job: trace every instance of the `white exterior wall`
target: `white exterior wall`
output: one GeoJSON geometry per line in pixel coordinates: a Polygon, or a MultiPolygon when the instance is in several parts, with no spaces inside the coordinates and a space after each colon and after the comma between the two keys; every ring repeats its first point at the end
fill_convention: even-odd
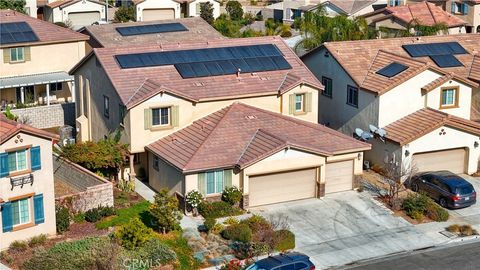
{"type": "Polygon", "coordinates": [[[453,27],[448,29],[448,33],[451,34],[462,34],[466,33],[466,28],[463,26],[459,26],[461,27],[453,27]]]}
{"type": "Polygon", "coordinates": [[[35,0],[26,0],[25,8],[28,10],[27,14],[34,18],[37,18],[37,1],[35,0]]]}
{"type": "Polygon", "coordinates": [[[429,92],[426,96],[426,105],[431,108],[439,110],[444,112],[450,114],[466,119],[470,119],[471,115],[472,97],[472,88],[464,84],[454,80],[450,80],[452,81],[447,82],[441,86],[429,92]],[[459,87],[459,92],[458,94],[459,98],[458,103],[458,107],[452,108],[440,109],[441,95],[441,89],[448,86],[459,87]]]}
{"type": "Polygon", "coordinates": [[[191,16],[196,17],[200,15],[199,13],[197,16],[196,11],[196,7],[197,3],[211,2],[209,3],[213,4],[213,14],[214,18],[218,18],[220,15],[220,3],[216,1],[210,0],[196,0],[188,4],[188,16],[191,16]]]}
{"type": "Polygon", "coordinates": [[[88,1],[80,1],[76,3],[68,6],[62,9],[59,7],[53,9],[53,17],[51,18],[52,22],[66,22],[68,19],[68,14],[70,13],[83,12],[99,12],[100,14],[100,18],[103,19],[105,18],[105,6],[103,5],[99,5],[99,4],[88,1]]]}
{"type": "Polygon", "coordinates": [[[181,13],[180,4],[174,1],[170,0],[147,0],[135,6],[136,8],[136,21],[143,21],[143,10],[146,9],[174,9],[175,19],[176,19],[181,17],[181,13]]]}

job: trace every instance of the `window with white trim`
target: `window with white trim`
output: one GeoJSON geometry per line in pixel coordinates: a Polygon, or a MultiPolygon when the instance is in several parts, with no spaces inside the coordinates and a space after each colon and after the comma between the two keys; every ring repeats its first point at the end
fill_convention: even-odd
{"type": "Polygon", "coordinates": [[[304,105],[305,95],[303,94],[296,94],[295,97],[295,111],[298,112],[304,112],[304,105]]]}
{"type": "Polygon", "coordinates": [[[167,108],[158,108],[152,109],[152,126],[165,126],[170,125],[170,116],[171,108],[169,107],[165,107],[167,108]]]}
{"type": "Polygon", "coordinates": [[[20,62],[25,61],[24,52],[24,47],[17,47],[15,48],[10,48],[10,62],[20,62]]]}
{"type": "Polygon", "coordinates": [[[209,194],[222,193],[222,192],[224,188],[224,172],[223,170],[220,170],[216,171],[211,171],[206,173],[206,194],[209,194]]]}
{"type": "Polygon", "coordinates": [[[23,171],[27,170],[28,166],[27,161],[27,151],[28,150],[24,149],[22,150],[14,151],[8,153],[8,162],[9,172],[11,173],[23,171]]]}
{"type": "Polygon", "coordinates": [[[17,200],[11,202],[12,212],[12,220],[13,226],[15,226],[29,223],[31,222],[30,203],[30,198],[25,198],[23,199],[17,200]]]}
{"type": "Polygon", "coordinates": [[[441,107],[453,107],[457,105],[457,89],[453,88],[451,89],[442,89],[441,98],[441,107]]]}

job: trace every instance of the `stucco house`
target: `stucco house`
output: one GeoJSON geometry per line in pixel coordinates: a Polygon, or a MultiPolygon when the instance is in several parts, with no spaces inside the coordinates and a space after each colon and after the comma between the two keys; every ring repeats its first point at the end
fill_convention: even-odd
{"type": "MultiPolygon", "coordinates": [[[[422,2],[418,3],[411,3],[401,6],[387,7],[364,15],[363,17],[366,19],[369,26],[378,30],[386,29],[390,32],[386,33],[380,31],[378,36],[383,37],[395,36],[398,31],[404,31],[415,25],[428,26],[433,26],[437,24],[445,24],[448,28],[448,34],[453,34],[466,33],[465,25],[467,24],[465,21],[445,11],[440,7],[432,3],[426,2],[422,2]]],[[[438,34],[444,34],[442,30],[438,34]]]]}
{"type": "Polygon", "coordinates": [[[56,1],[50,1],[44,8],[44,20],[54,23],[57,22],[62,22],[72,25],[73,29],[77,30],[84,26],[90,25],[95,22],[100,21],[107,21],[105,1],[87,0],[58,0],[56,1]]]}
{"type": "Polygon", "coordinates": [[[365,154],[365,159],[381,166],[386,162],[397,162],[406,168],[416,168],[421,171],[447,169],[457,173],[473,173],[477,171],[480,155],[479,138],[478,134],[480,127],[479,118],[480,46],[480,36],[475,34],[400,38],[344,42],[329,42],[303,56],[302,60],[325,85],[325,89],[319,97],[319,123],[327,125],[348,135],[354,134],[356,127],[369,132],[369,124],[387,130],[385,144],[379,137],[369,140],[373,149],[365,154]]]}
{"type": "Polygon", "coordinates": [[[147,146],[149,163],[150,185],[157,190],[167,188],[183,197],[191,190],[198,190],[209,200],[219,199],[224,188],[230,186],[240,187],[244,193],[243,208],[308,198],[321,197],[329,193],[350,190],[357,185],[353,176],[362,174],[362,151],[370,149],[370,145],[321,125],[242,103],[236,102],[228,106],[199,119],[187,126],[147,146]]]}
{"type": "Polygon", "coordinates": [[[214,18],[220,17],[220,3],[215,0],[161,0],[163,1],[155,0],[132,0],[136,11],[136,21],[147,21],[162,20],[175,19],[189,17],[200,17],[200,4],[206,2],[213,4],[213,14],[214,18]]]}
{"type": "Polygon", "coordinates": [[[14,240],[24,240],[40,234],[54,235],[56,231],[54,189],[54,184],[52,158],[52,144],[54,140],[58,140],[58,136],[41,130],[6,119],[4,115],[0,113],[0,234],[0,250],[6,249],[14,240]]]}
{"type": "Polygon", "coordinates": [[[0,41],[0,54],[3,58],[0,62],[0,93],[1,109],[4,110],[8,106],[15,107],[19,105],[49,105],[55,103],[70,102],[74,101],[74,91],[73,76],[68,75],[68,71],[85,56],[85,42],[89,37],[76,32],[14,11],[6,10],[0,10],[0,24],[2,37],[0,41]]]}

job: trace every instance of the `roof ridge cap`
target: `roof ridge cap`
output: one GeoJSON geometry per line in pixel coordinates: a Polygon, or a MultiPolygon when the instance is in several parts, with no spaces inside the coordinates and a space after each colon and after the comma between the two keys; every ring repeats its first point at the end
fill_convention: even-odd
{"type": "Polygon", "coordinates": [[[425,3],[429,11],[429,13],[430,13],[435,24],[437,24],[437,21],[435,17],[431,8],[431,7],[428,2],[424,1],[423,3],[425,3]]]}
{"type": "Polygon", "coordinates": [[[370,70],[371,71],[373,64],[376,60],[380,52],[380,48],[379,51],[378,49],[375,56],[369,64],[369,66],[367,70],[367,72],[364,77],[360,85],[361,88],[367,78],[369,74],[370,70]]]}

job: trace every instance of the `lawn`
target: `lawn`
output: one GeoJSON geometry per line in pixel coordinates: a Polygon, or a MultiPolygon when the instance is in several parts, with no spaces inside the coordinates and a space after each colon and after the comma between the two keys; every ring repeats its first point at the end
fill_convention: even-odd
{"type": "Polygon", "coordinates": [[[105,229],[109,227],[118,226],[128,223],[129,220],[135,217],[141,217],[143,212],[144,213],[148,211],[151,203],[147,201],[142,201],[128,208],[118,209],[116,215],[107,218],[100,221],[96,223],[96,229],[105,229]]]}

